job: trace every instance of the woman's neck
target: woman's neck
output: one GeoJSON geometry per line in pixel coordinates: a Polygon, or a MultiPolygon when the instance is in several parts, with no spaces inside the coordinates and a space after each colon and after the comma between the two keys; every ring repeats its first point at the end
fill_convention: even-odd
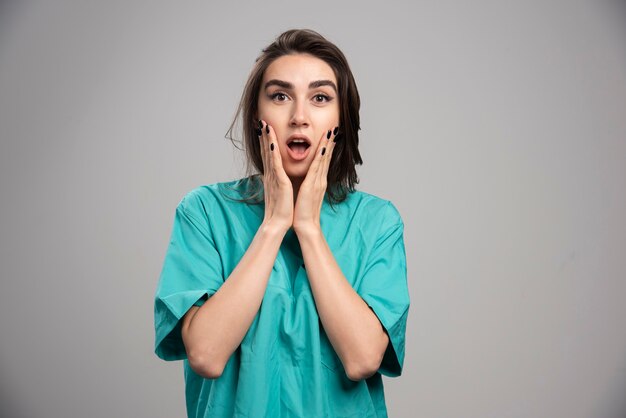
{"type": "Polygon", "coordinates": [[[300,179],[292,179],[293,199],[294,204],[296,202],[300,187],[302,183],[302,180],[300,179]]]}

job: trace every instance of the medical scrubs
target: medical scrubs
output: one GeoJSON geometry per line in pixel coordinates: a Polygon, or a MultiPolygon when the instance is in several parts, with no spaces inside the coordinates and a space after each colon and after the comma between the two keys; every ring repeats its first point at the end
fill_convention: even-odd
{"type": "Polygon", "coordinates": [[[392,377],[401,375],[405,349],[405,334],[409,304],[405,250],[403,238],[403,222],[398,211],[391,202],[360,191],[349,193],[345,201],[332,207],[326,197],[323,202],[320,221],[323,234],[345,278],[377,316],[391,340],[377,374],[357,382],[349,379],[325,332],[317,312],[297,236],[291,228],[285,235],[271,273],[261,306],[241,344],[231,356],[220,378],[206,380],[190,368],[181,336],[182,318],[192,305],[199,306],[216,292],[235,268],[249,246],[263,219],[265,203],[247,204],[233,200],[243,198],[255,177],[248,177],[240,180],[201,186],[187,193],[177,206],[170,240],[155,297],[155,353],[164,360],[183,360],[187,411],[189,417],[387,417],[381,374],[392,377]]]}

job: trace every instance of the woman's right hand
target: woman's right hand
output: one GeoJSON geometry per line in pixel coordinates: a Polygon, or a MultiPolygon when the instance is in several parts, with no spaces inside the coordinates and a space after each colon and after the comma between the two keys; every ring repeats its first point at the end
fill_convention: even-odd
{"type": "Polygon", "coordinates": [[[284,170],[280,153],[273,128],[264,121],[260,120],[259,125],[261,135],[259,137],[264,171],[263,176],[265,209],[265,213],[263,223],[269,225],[273,225],[285,232],[292,226],[294,209],[293,194],[293,189],[291,181],[284,170]]]}

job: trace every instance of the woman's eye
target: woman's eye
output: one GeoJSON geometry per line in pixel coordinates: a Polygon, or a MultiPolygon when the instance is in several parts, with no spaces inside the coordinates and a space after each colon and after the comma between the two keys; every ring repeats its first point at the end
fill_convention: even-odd
{"type": "Polygon", "coordinates": [[[272,93],[271,98],[272,100],[283,101],[287,99],[287,97],[284,93],[278,92],[273,94],[272,93]]]}
{"type": "Polygon", "coordinates": [[[326,95],[322,94],[318,94],[314,96],[314,101],[318,103],[323,103],[329,101],[329,97],[326,95]]]}

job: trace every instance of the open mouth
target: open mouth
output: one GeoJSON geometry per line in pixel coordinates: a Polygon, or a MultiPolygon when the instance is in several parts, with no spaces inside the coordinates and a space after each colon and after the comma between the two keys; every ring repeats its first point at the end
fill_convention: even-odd
{"type": "Polygon", "coordinates": [[[290,139],[287,145],[296,155],[304,154],[309,147],[311,146],[310,144],[306,139],[302,138],[292,138],[294,139],[290,139]]]}

